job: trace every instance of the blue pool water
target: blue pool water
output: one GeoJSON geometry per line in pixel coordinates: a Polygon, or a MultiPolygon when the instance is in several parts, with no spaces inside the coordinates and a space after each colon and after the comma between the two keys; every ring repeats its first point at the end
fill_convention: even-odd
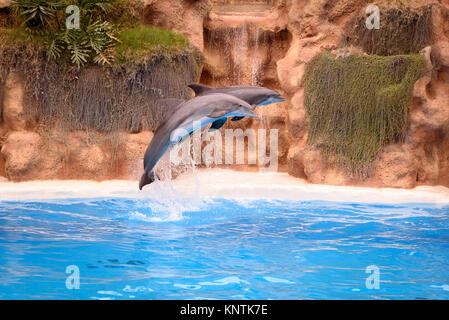
{"type": "Polygon", "coordinates": [[[366,299],[449,299],[449,207],[441,205],[376,205],[322,202],[267,201],[263,200],[239,201],[220,199],[208,200],[184,210],[182,216],[164,216],[160,203],[144,200],[103,198],[28,202],[0,201],[0,299],[366,299]],[[71,265],[78,267],[80,274],[80,289],[66,289],[66,268],[71,265]],[[366,284],[368,265],[379,268],[379,288],[367,289],[366,284]]]}

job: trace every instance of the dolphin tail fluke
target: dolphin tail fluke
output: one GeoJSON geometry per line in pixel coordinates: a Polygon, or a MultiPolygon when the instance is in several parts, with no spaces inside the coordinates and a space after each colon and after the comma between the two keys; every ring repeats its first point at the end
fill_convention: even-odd
{"type": "Polygon", "coordinates": [[[142,188],[146,185],[153,183],[155,181],[156,177],[153,171],[151,171],[148,175],[147,172],[144,172],[144,173],[141,177],[139,184],[139,189],[142,190],[142,188]]]}

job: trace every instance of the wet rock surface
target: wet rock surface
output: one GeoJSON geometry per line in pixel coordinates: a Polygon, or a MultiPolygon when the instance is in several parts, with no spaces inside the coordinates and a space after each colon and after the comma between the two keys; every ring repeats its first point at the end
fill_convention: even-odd
{"type": "MultiPolygon", "coordinates": [[[[388,32],[381,33],[379,39],[360,27],[368,1],[345,0],[331,1],[290,0],[256,1],[233,1],[240,9],[227,7],[226,1],[203,0],[199,1],[169,1],[156,0],[145,2],[144,21],[148,24],[174,29],[187,35],[193,44],[204,53],[205,61],[200,82],[211,86],[234,85],[263,85],[279,91],[288,99],[283,103],[257,109],[263,121],[245,120],[225,125],[224,129],[255,128],[279,129],[279,157],[280,169],[313,183],[383,187],[411,188],[418,185],[449,185],[449,1],[414,1],[399,8],[388,6],[387,2],[378,3],[386,13],[382,21],[392,28],[401,21],[410,22],[388,39],[388,32]],[[329,50],[338,55],[345,56],[353,53],[351,45],[358,45],[357,54],[369,53],[390,54],[420,52],[426,57],[428,73],[415,83],[410,106],[410,115],[404,140],[381,148],[368,176],[353,176],[322,155],[320,149],[307,144],[309,122],[304,102],[305,91],[302,81],[308,63],[323,50],[329,50]],[[425,26],[426,37],[398,41],[421,23],[425,26]],[[375,40],[383,45],[379,47],[368,46],[375,40]]],[[[11,75],[0,96],[3,103],[0,127],[0,174],[14,181],[49,178],[84,178],[91,179],[128,178],[137,179],[141,173],[141,159],[153,133],[146,131],[137,134],[119,133],[110,136],[97,134],[94,144],[87,133],[77,132],[62,135],[63,140],[28,131],[23,119],[21,103],[23,92],[19,76],[11,75]]],[[[253,170],[259,166],[246,165],[234,169],[253,170]]]]}

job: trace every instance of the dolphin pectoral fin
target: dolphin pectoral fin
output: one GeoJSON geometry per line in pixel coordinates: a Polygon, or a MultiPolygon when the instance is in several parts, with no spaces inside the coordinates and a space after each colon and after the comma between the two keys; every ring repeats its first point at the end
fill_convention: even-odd
{"type": "Polygon", "coordinates": [[[241,116],[236,116],[232,118],[231,121],[238,121],[243,119],[245,117],[241,116]]]}
{"type": "Polygon", "coordinates": [[[214,121],[209,129],[209,132],[212,132],[219,129],[225,124],[226,120],[227,119],[224,118],[214,121]]]}
{"type": "Polygon", "coordinates": [[[196,96],[198,96],[207,92],[208,91],[213,90],[214,88],[199,84],[189,84],[188,87],[192,89],[195,93],[196,96]]]}
{"type": "Polygon", "coordinates": [[[154,182],[156,178],[156,176],[152,170],[150,173],[144,172],[144,173],[141,177],[139,184],[139,189],[142,190],[142,188],[146,185],[150,184],[154,182]]]}

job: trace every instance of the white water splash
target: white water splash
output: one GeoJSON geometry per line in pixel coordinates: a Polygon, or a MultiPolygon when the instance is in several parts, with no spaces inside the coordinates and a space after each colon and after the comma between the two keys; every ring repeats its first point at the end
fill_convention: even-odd
{"type": "Polygon", "coordinates": [[[139,220],[153,222],[178,221],[183,219],[183,213],[187,211],[195,211],[199,210],[203,207],[204,203],[200,196],[200,184],[197,178],[196,164],[193,155],[190,156],[190,166],[185,167],[194,178],[194,184],[190,191],[176,189],[173,182],[173,168],[169,159],[170,152],[167,152],[165,157],[158,166],[158,174],[162,180],[157,180],[151,185],[153,190],[151,198],[139,201],[138,206],[144,209],[136,211],[130,213],[130,219],[135,220],[139,220]]]}

